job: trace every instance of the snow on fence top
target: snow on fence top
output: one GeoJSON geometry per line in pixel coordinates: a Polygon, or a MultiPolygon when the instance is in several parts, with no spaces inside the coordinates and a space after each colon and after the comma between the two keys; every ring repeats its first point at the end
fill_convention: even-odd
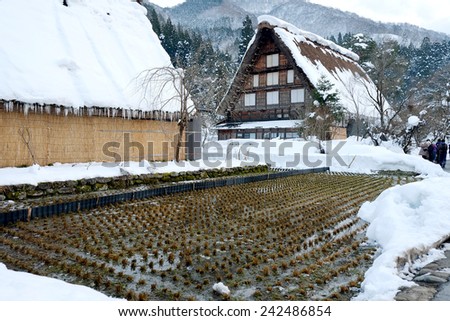
{"type": "Polygon", "coordinates": [[[29,104],[54,105],[74,108],[89,107],[104,107],[143,111],[160,110],[171,112],[179,111],[180,102],[175,100],[167,104],[165,100],[176,95],[174,85],[165,86],[164,93],[160,98],[159,92],[148,92],[148,88],[156,86],[142,86],[142,72],[151,69],[171,66],[170,58],[162,47],[147,18],[145,8],[129,0],[70,0],[65,7],[62,0],[35,0],[31,1],[1,0],[0,5],[2,16],[0,20],[0,101],[17,101],[29,104]]]}

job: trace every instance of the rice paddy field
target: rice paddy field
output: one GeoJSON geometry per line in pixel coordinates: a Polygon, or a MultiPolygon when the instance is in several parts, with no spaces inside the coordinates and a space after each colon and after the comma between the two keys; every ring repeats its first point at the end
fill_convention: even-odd
{"type": "Polygon", "coordinates": [[[366,201],[372,201],[384,190],[394,183],[392,177],[369,175],[319,173],[295,176],[267,181],[188,192],[117,204],[93,210],[77,212],[0,227],[0,260],[11,269],[25,271],[91,287],[110,296],[132,300],[350,300],[358,291],[366,270],[371,266],[376,250],[366,243],[365,234],[367,224],[357,217],[358,208],[366,201]],[[230,294],[221,294],[214,291],[212,286],[220,281],[230,289],[230,294]]]}

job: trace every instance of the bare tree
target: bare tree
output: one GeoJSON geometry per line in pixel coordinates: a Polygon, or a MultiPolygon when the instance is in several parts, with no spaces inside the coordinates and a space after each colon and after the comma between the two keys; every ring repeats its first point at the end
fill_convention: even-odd
{"type": "Polygon", "coordinates": [[[163,101],[160,108],[165,104],[173,104],[175,101],[180,107],[181,120],[180,124],[180,131],[186,129],[190,119],[191,111],[195,111],[195,118],[201,122],[201,132],[188,132],[194,137],[201,133],[202,138],[202,145],[207,141],[209,137],[214,136],[216,131],[216,125],[219,120],[216,111],[217,106],[225,94],[225,92],[228,87],[231,76],[234,71],[227,59],[217,59],[212,53],[212,46],[207,43],[201,43],[196,50],[188,53],[182,52],[176,55],[174,65],[182,67],[184,69],[177,69],[173,67],[158,68],[146,71],[140,75],[141,88],[144,88],[145,95],[145,99],[151,99],[153,94],[152,104],[156,106],[157,100],[163,101]],[[170,96],[162,93],[175,84],[177,92],[170,96]]]}
{"type": "Polygon", "coordinates": [[[424,126],[419,127],[417,139],[422,140],[428,138],[432,140],[445,137],[450,134],[450,64],[444,66],[437,72],[429,78],[424,80],[416,86],[412,92],[412,96],[411,103],[408,109],[410,114],[420,115],[424,122],[424,126]]]}
{"type": "Polygon", "coordinates": [[[178,127],[178,133],[175,145],[175,160],[179,163],[184,140],[183,138],[188,124],[190,115],[194,110],[194,106],[192,100],[190,99],[189,86],[186,82],[184,71],[181,69],[169,66],[155,68],[145,71],[138,76],[139,81],[144,94],[142,99],[146,101],[156,109],[161,111],[170,110],[174,112],[179,112],[179,118],[177,123],[178,127]]]}
{"type": "Polygon", "coordinates": [[[197,112],[197,116],[201,122],[202,147],[207,140],[216,135],[217,132],[216,125],[219,122],[220,118],[216,112],[216,108],[225,95],[234,71],[231,64],[225,59],[216,59],[211,54],[211,48],[206,44],[201,44],[197,50],[192,53],[191,62],[184,68],[186,83],[189,87],[189,92],[195,104],[197,112]],[[195,63],[203,60],[203,64],[195,63]]]}
{"type": "Polygon", "coordinates": [[[361,93],[359,84],[365,80],[360,76],[355,74],[355,79],[353,79],[344,84],[346,91],[341,94],[349,100],[353,106],[353,110],[348,110],[349,116],[354,117],[355,121],[356,131],[357,140],[359,140],[359,136],[361,132],[361,128],[362,120],[361,112],[363,111],[364,107],[368,107],[370,104],[370,102],[363,98],[365,95],[361,95],[361,93]]]}
{"type": "Polygon", "coordinates": [[[365,88],[370,101],[379,115],[380,124],[379,129],[381,132],[389,134],[399,113],[407,106],[408,98],[401,90],[407,67],[406,61],[399,56],[399,46],[397,42],[393,41],[384,41],[374,52],[371,58],[371,67],[368,72],[375,85],[375,90],[368,82],[361,79],[361,83],[365,88]]]}
{"type": "Polygon", "coordinates": [[[29,153],[32,159],[34,165],[37,164],[36,156],[32,147],[32,136],[31,132],[29,128],[20,128],[18,131],[18,133],[22,139],[22,140],[26,146],[29,153]]]}

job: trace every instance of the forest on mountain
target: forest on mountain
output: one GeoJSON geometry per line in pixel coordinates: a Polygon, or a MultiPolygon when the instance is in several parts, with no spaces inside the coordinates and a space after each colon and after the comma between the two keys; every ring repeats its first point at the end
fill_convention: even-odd
{"type": "MultiPolygon", "coordinates": [[[[387,36],[382,39],[375,39],[360,33],[339,33],[328,38],[334,42],[356,53],[361,57],[359,62],[375,83],[380,92],[390,104],[390,110],[379,110],[382,120],[381,124],[369,126],[365,130],[376,140],[388,136],[398,140],[406,152],[412,143],[428,138],[433,140],[450,135],[450,40],[434,41],[426,36],[419,46],[407,45],[398,42],[396,38],[387,36]],[[406,122],[409,116],[417,116],[421,122],[412,129],[406,122]]],[[[193,84],[192,96],[198,108],[208,113],[213,121],[218,119],[215,113],[216,107],[225,94],[256,28],[249,16],[245,17],[239,30],[239,36],[233,45],[233,53],[223,51],[209,39],[196,30],[190,30],[172,22],[170,17],[164,17],[152,7],[148,7],[148,16],[155,32],[159,37],[163,46],[170,56],[174,66],[185,69],[186,75],[193,84]]]]}

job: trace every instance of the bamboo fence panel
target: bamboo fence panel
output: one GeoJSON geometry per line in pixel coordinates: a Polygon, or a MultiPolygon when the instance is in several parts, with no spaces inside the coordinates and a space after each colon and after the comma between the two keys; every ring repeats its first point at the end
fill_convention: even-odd
{"type": "Polygon", "coordinates": [[[0,167],[33,165],[33,157],[38,165],[46,165],[58,162],[64,163],[87,162],[111,162],[116,160],[110,155],[115,154],[123,161],[138,161],[142,159],[155,160],[170,160],[174,158],[174,141],[178,130],[176,122],[139,119],[129,119],[120,117],[79,116],[71,114],[67,115],[42,112],[30,112],[26,114],[20,111],[9,111],[0,108],[0,167]],[[103,152],[108,143],[109,149],[109,153],[103,152]]]}

